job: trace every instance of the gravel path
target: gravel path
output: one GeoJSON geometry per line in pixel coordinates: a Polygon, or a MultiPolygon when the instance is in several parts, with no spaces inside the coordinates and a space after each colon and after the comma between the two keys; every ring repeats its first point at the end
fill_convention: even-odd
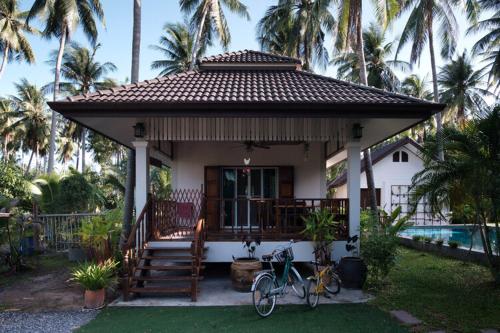
{"type": "Polygon", "coordinates": [[[79,311],[68,311],[46,312],[35,313],[19,312],[0,312],[0,333],[23,333],[27,332],[32,333],[68,333],[94,319],[98,312],[98,311],[81,310],[79,311]]]}

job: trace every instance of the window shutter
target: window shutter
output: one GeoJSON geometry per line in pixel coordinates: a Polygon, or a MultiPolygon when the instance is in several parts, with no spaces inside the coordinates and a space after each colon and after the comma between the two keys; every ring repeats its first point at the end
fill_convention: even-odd
{"type": "Polygon", "coordinates": [[[279,176],[278,174],[279,180],[279,198],[294,198],[294,170],[293,166],[280,166],[279,169],[279,176]]]}
{"type": "Polygon", "coordinates": [[[209,231],[215,231],[219,230],[220,224],[220,167],[206,166],[205,169],[205,194],[207,199],[206,208],[206,226],[209,231]]]}

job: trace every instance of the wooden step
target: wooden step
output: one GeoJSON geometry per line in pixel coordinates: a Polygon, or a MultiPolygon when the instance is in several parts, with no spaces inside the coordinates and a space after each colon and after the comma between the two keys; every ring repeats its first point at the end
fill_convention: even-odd
{"type": "MultiPolygon", "coordinates": [[[[133,280],[140,281],[156,282],[157,281],[189,281],[193,280],[191,275],[188,276],[136,276],[132,278],[133,280]]],[[[197,280],[203,280],[203,276],[199,276],[197,280]]]]}
{"type": "MultiPolygon", "coordinates": [[[[191,261],[196,258],[194,257],[196,256],[180,255],[146,255],[142,257],[142,259],[155,260],[180,260],[191,261]]],[[[207,257],[203,257],[199,259],[205,260],[206,258],[207,257]]]]}
{"type": "Polygon", "coordinates": [[[191,288],[186,288],[188,287],[182,288],[175,288],[155,287],[134,287],[129,289],[130,292],[137,293],[186,293],[191,294],[191,288]]]}
{"type": "MultiPolygon", "coordinates": [[[[140,270],[155,270],[160,271],[179,270],[192,270],[193,267],[190,265],[148,265],[144,266],[138,266],[137,269],[140,270]]],[[[200,269],[204,269],[205,267],[200,265],[200,269]]]]}

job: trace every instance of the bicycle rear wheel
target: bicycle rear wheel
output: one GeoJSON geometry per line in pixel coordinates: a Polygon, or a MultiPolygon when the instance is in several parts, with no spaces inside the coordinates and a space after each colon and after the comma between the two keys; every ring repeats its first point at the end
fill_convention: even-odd
{"type": "Polygon", "coordinates": [[[332,268],[329,268],[323,277],[323,283],[324,287],[328,293],[333,294],[338,294],[340,291],[340,280],[336,273],[334,272],[332,268]]]}
{"type": "Polygon", "coordinates": [[[267,317],[272,314],[275,307],[276,301],[276,295],[270,295],[271,290],[273,289],[274,281],[270,275],[263,275],[257,280],[255,288],[253,292],[252,291],[253,304],[256,311],[261,317],[267,317]]]}
{"type": "Polygon", "coordinates": [[[306,295],[306,290],[305,285],[302,278],[298,272],[294,267],[291,267],[289,273],[289,283],[296,296],[303,299],[306,295]]]}
{"type": "Polygon", "coordinates": [[[312,308],[316,308],[318,304],[319,300],[319,298],[318,287],[316,278],[312,278],[308,279],[306,291],[307,291],[307,301],[308,305],[312,308]]]}

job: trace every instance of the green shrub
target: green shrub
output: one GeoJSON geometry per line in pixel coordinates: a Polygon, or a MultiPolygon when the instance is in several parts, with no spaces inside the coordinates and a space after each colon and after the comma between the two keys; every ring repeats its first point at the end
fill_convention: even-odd
{"type": "Polygon", "coordinates": [[[23,170],[16,165],[15,164],[2,161],[0,161],[0,196],[10,200],[13,199],[18,199],[23,202],[27,202],[31,200],[31,195],[30,182],[24,177],[23,170]]]}
{"type": "Polygon", "coordinates": [[[423,237],[423,241],[428,244],[432,243],[432,239],[433,241],[432,237],[425,236],[427,237],[423,237]]]}
{"type": "Polygon", "coordinates": [[[93,190],[91,186],[85,178],[83,174],[76,172],[72,172],[72,174],[62,179],[60,185],[60,194],[58,200],[60,206],[58,211],[67,213],[78,212],[85,212],[89,210],[89,206],[92,199],[93,190]]]}
{"type": "Polygon", "coordinates": [[[413,235],[412,238],[413,241],[418,242],[422,241],[423,237],[424,236],[418,235],[413,235]]]}
{"type": "Polygon", "coordinates": [[[436,240],[436,245],[440,247],[444,244],[444,240],[441,238],[440,238],[436,240]]]}
{"type": "Polygon", "coordinates": [[[448,242],[448,246],[452,249],[457,249],[461,244],[460,242],[451,240],[449,241],[448,242]]]}
{"type": "Polygon", "coordinates": [[[106,261],[101,264],[91,263],[86,263],[82,264],[72,271],[72,276],[73,276],[72,280],[80,284],[84,289],[94,291],[106,288],[116,286],[117,278],[115,274],[117,267],[117,263],[111,259],[106,261]]]}
{"type": "Polygon", "coordinates": [[[315,259],[326,265],[331,262],[331,245],[335,238],[336,228],[340,222],[335,221],[332,213],[326,209],[321,209],[310,214],[306,217],[302,217],[305,223],[305,228],[302,232],[303,234],[314,242],[314,249],[315,259]]]}
{"type": "Polygon", "coordinates": [[[79,235],[80,234],[82,240],[82,244],[87,248],[91,259],[100,262],[110,258],[114,255],[120,234],[121,230],[121,224],[122,210],[119,208],[108,211],[104,216],[95,216],[91,218],[90,222],[82,223],[79,235]]]}

